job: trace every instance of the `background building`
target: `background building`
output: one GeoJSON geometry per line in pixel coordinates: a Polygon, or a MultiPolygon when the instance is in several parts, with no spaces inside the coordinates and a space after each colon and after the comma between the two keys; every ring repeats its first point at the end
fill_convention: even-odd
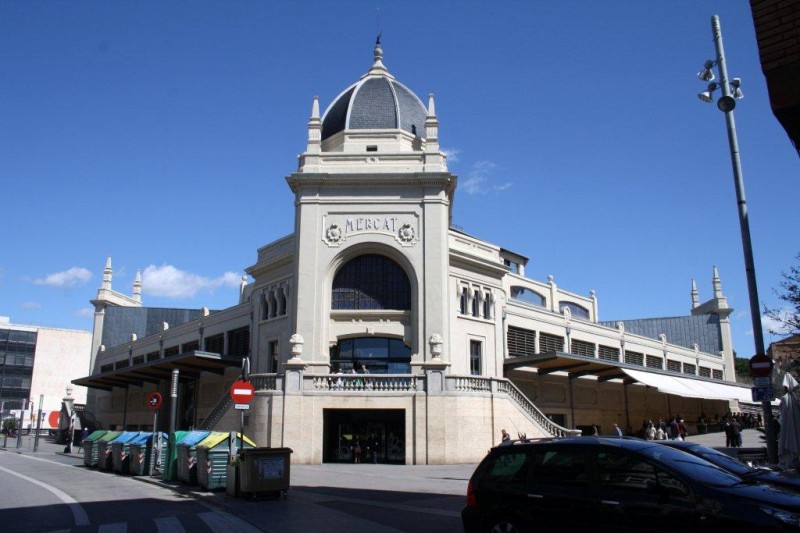
{"type": "Polygon", "coordinates": [[[42,428],[58,429],[58,414],[68,387],[72,389],[72,394],[77,404],[85,404],[88,391],[83,387],[72,387],[71,381],[83,375],[89,367],[91,332],[83,331],[13,324],[8,317],[0,317],[0,400],[4,417],[12,410],[28,409],[28,414],[23,422],[24,428],[29,424],[36,425],[35,417],[41,406],[43,413],[42,428]],[[45,400],[39,405],[40,395],[45,400]]]}

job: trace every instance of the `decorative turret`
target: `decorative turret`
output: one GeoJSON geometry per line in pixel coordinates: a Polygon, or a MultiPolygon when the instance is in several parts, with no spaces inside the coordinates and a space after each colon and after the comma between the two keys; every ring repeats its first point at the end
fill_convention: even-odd
{"type": "Polygon", "coordinates": [[[691,278],[691,291],[692,309],[699,307],[699,294],[697,288],[695,278],[691,278]]]}
{"type": "Polygon", "coordinates": [[[142,288],[141,271],[137,270],[133,286],[133,293],[132,297],[134,301],[141,303],[141,290],[142,288]]]}
{"type": "Polygon", "coordinates": [[[111,290],[112,272],[111,260],[111,256],[107,256],[105,267],[103,273],[103,279],[100,289],[111,290]]]}

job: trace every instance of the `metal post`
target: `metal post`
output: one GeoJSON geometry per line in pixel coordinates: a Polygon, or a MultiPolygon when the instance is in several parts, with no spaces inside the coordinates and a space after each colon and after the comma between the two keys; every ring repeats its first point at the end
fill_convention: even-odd
{"type": "Polygon", "coordinates": [[[177,409],[178,388],[179,378],[179,369],[173,369],[172,374],[171,390],[170,395],[171,399],[170,416],[169,434],[173,435],[176,429],[177,409]]]}
{"type": "MultiPolygon", "coordinates": [[[[154,452],[153,458],[150,462],[149,476],[153,476],[157,463],[160,467],[160,443],[158,438],[157,440],[158,431],[157,427],[158,414],[158,410],[154,411],[153,434],[151,442],[151,446],[156,447],[154,452]]],[[[145,447],[146,450],[146,444],[145,447]]]]}
{"type": "Polygon", "coordinates": [[[34,452],[38,452],[39,438],[41,425],[42,411],[43,399],[43,395],[40,395],[39,406],[37,417],[37,421],[36,432],[34,443],[34,452]]]}
{"type": "Polygon", "coordinates": [[[22,411],[20,411],[19,426],[17,430],[17,441],[16,448],[21,448],[22,427],[23,427],[25,411],[27,407],[27,399],[23,399],[22,411]]]}
{"type": "MultiPolygon", "coordinates": [[[[751,317],[756,355],[765,355],[761,317],[757,287],[746,200],[733,109],[724,112],[726,120],[727,131],[738,207],[741,237],[745,263],[751,317]]],[[[724,98],[731,96],[719,17],[715,15],[711,18],[712,26],[712,32],[715,44],[717,56],[717,64],[720,76],[720,87],[724,98]]],[[[769,462],[774,464],[778,462],[777,445],[770,401],[764,399],[762,406],[766,432],[766,442],[769,462]]]]}

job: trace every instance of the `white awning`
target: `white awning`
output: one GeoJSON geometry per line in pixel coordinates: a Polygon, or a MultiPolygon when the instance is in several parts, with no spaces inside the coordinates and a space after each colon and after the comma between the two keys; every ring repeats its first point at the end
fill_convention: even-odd
{"type": "Polygon", "coordinates": [[[660,392],[688,397],[721,400],[735,400],[745,403],[753,403],[751,388],[721,383],[714,383],[696,379],[635,370],[624,368],[620,368],[623,372],[640,383],[657,388],[660,392]]]}

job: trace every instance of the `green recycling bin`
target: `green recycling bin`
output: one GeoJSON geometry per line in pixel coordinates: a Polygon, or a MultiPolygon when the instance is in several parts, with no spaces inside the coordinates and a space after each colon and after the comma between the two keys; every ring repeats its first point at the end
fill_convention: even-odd
{"type": "Polygon", "coordinates": [[[109,431],[98,440],[98,460],[97,465],[100,470],[111,470],[112,466],[112,452],[110,443],[123,433],[122,431],[109,431]]]}
{"type": "Polygon", "coordinates": [[[118,438],[111,442],[112,456],[112,470],[117,473],[122,473],[127,474],[129,465],[130,455],[130,443],[142,434],[142,432],[134,431],[128,431],[119,436],[118,438]]]}
{"type": "Polygon", "coordinates": [[[290,468],[291,460],[290,455],[293,451],[289,448],[275,448],[258,447],[239,450],[240,463],[239,468],[239,491],[241,496],[254,498],[261,495],[270,495],[281,496],[285,499],[287,495],[290,483],[290,468]]]}
{"type": "Polygon", "coordinates": [[[161,470],[166,462],[166,453],[168,438],[168,434],[161,432],[160,450],[158,450],[158,438],[159,433],[147,433],[142,435],[130,442],[130,460],[128,465],[129,473],[136,476],[149,475],[151,464],[154,468],[154,472],[160,473],[161,470]],[[161,453],[156,457],[157,451],[161,453]]]}
{"type": "Polygon", "coordinates": [[[181,441],[177,446],[178,455],[177,460],[177,476],[178,480],[188,484],[197,485],[196,450],[197,445],[211,433],[210,431],[190,431],[181,441]]]}
{"type": "Polygon", "coordinates": [[[82,441],[82,445],[84,457],[84,465],[90,467],[96,467],[98,463],[98,440],[107,433],[107,430],[96,430],[89,435],[82,441]]]}
{"type": "MultiPolygon", "coordinates": [[[[227,485],[227,467],[229,463],[230,449],[230,433],[224,432],[213,432],[197,445],[197,483],[206,490],[225,489],[227,485]]],[[[254,448],[255,444],[246,436],[244,436],[244,448],[254,448]]],[[[241,433],[236,433],[237,444],[241,446],[241,433]]]]}
{"type": "Polygon", "coordinates": [[[161,479],[165,481],[173,481],[177,480],[177,445],[191,432],[183,430],[178,430],[168,436],[166,453],[161,474],[161,479]]]}

